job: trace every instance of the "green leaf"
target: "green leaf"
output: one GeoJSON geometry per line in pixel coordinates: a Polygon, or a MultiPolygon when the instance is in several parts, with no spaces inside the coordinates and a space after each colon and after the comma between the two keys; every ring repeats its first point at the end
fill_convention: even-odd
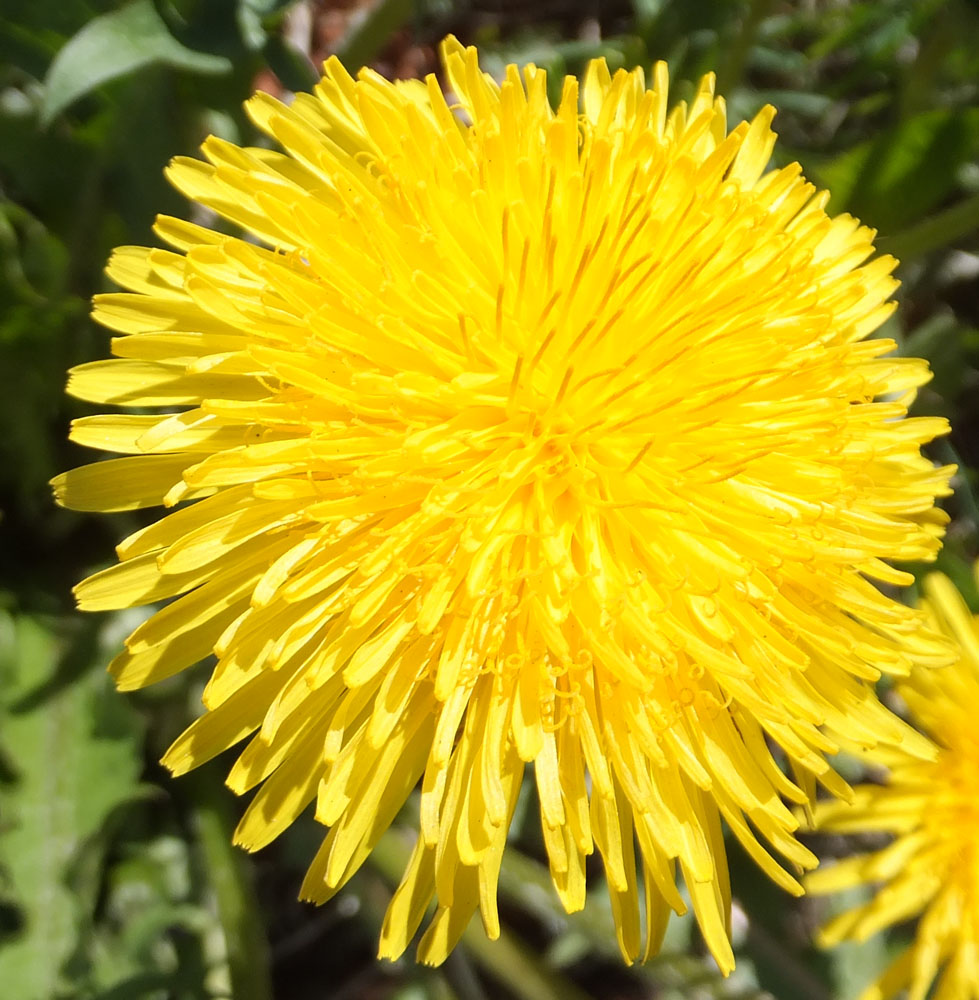
{"type": "MultiPolygon", "coordinates": [[[[57,634],[50,624],[24,615],[12,621],[10,640],[0,652],[4,760],[14,774],[5,795],[4,824],[0,839],[0,861],[10,893],[21,911],[20,932],[0,948],[0,977],[5,994],[23,1000],[48,1000],[69,988],[63,970],[68,959],[78,949],[88,915],[81,900],[94,900],[95,892],[78,890],[76,865],[84,853],[91,859],[99,834],[113,810],[136,794],[140,765],[140,740],[132,715],[101,672],[83,669],[94,655],[92,635],[77,629],[69,639],[57,634]]],[[[99,866],[88,864],[82,867],[97,874],[99,866]]]]}
{"type": "Polygon", "coordinates": [[[820,169],[818,173],[820,182],[828,187],[833,194],[832,211],[837,212],[845,209],[887,234],[894,234],[920,219],[955,191],[957,168],[979,155],[979,108],[970,108],[964,111],[936,110],[916,115],[873,139],[855,146],[820,169]]]}
{"type": "Polygon", "coordinates": [[[232,71],[232,64],[227,58],[188,49],[174,38],[150,0],[134,0],[130,4],[90,21],[59,51],[48,71],[41,111],[41,124],[48,124],[73,101],[111,80],[152,64],[163,64],[198,74],[219,74],[232,71]]]}
{"type": "Polygon", "coordinates": [[[249,49],[258,50],[265,44],[267,39],[279,29],[289,8],[295,4],[298,0],[238,0],[236,18],[242,38],[249,49]]]}
{"type": "MultiPolygon", "coordinates": [[[[857,997],[880,975],[895,956],[889,953],[887,934],[875,934],[867,941],[847,940],[834,947],[828,954],[831,976],[834,987],[834,995],[843,998],[857,997]]],[[[831,917],[867,902],[870,894],[866,887],[844,891],[835,896],[826,904],[829,912],[824,918],[827,922],[831,917]]]]}
{"type": "Polygon", "coordinates": [[[979,194],[975,194],[952,205],[920,221],[897,234],[883,249],[904,261],[923,256],[946,247],[974,234],[979,227],[979,194]]]}

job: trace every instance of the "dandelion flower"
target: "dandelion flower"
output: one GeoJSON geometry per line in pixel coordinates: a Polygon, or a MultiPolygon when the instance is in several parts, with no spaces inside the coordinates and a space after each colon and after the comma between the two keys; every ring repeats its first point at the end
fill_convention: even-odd
{"type": "Polygon", "coordinates": [[[892,834],[894,839],[886,848],[847,859],[810,876],[807,887],[815,892],[829,892],[875,883],[884,883],[869,901],[836,917],[820,934],[827,947],[848,938],[865,940],[880,930],[921,915],[915,939],[862,995],[862,1000],[883,1000],[907,989],[909,1000],[979,1000],[979,728],[975,719],[979,700],[979,618],[974,618],[947,577],[936,573],[925,580],[925,607],[931,620],[956,643],[959,655],[956,665],[933,671],[915,671],[897,686],[913,718],[938,746],[937,760],[919,760],[898,748],[871,754],[888,769],[885,784],[857,787],[852,804],[828,803],[817,808],[815,817],[820,829],[848,833],[892,834]]]}
{"type": "Polygon", "coordinates": [[[287,107],[260,93],[246,104],[253,121],[286,152],[206,140],[204,162],[178,157],[168,175],[181,192],[245,231],[245,240],[166,217],[156,230],[174,251],[125,247],[114,253],[108,274],[129,292],[98,296],[94,317],[115,332],[114,358],[74,369],[68,391],[83,400],[140,408],[137,414],[84,417],[72,426],[77,443],[127,454],[58,477],[59,501],[82,511],[181,506],[119,544],[120,563],[77,587],[81,608],[98,611],[176,598],[137,629],[110,668],[122,689],[141,688],[216,654],[201,716],[165,755],[177,774],[252,736],[228,777],[236,793],[261,785],[237,829],[237,842],[253,850],[275,838],[311,801],[328,832],[303,886],[304,897],[321,902],[349,880],[420,781],[419,839],[382,931],[381,955],[402,953],[434,898],[438,906],[418,946],[422,961],[443,961],[477,908],[490,938],[498,934],[497,878],[526,763],[532,762],[554,888],[569,912],[585,904],[585,860],[596,846],[603,859],[622,952],[629,960],[657,949],[669,910],[684,911],[676,880],[681,872],[705,938],[723,971],[730,971],[729,892],[721,819],[779,885],[802,891],[761,840],[798,872],[814,859],[794,838],[794,804],[810,798],[817,780],[845,793],[825,759],[838,748],[913,741],[915,734],[875,700],[872,681],[945,658],[944,644],[869,581],[907,582],[884,558],[930,559],[938,548],[949,472],[923,458],[919,446],[946,430],[941,419],[903,419],[927,365],[887,355],[894,343],[868,337],[892,310],[892,258],[870,259],[873,233],[847,216],[831,219],[797,164],[770,171],[772,108],[727,132],[723,102],[705,77],[691,102],[667,111],[667,69],[610,73],[600,59],[551,106],[542,69],[508,67],[499,85],[479,68],[476,53],[448,38],[442,50],[450,97],[434,81],[391,83],[364,69],[355,81],[334,58],[317,89],[287,107]],[[792,769],[788,778],[768,748],[772,740],[792,769]]]}

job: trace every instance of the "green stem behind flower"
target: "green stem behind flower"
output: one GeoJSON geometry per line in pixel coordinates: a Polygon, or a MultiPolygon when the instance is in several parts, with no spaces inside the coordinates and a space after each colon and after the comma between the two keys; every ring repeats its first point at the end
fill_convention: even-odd
{"type": "Polygon", "coordinates": [[[772,4],[772,0],[752,0],[741,22],[740,29],[732,40],[727,57],[720,63],[717,73],[717,92],[729,95],[741,85],[748,59],[760,25],[767,15],[772,4]]]}
{"type": "Polygon", "coordinates": [[[234,1000],[272,1000],[273,995],[269,965],[269,949],[250,872],[242,852],[232,845],[233,821],[230,812],[227,793],[217,771],[203,768],[181,780],[187,787],[205,870],[214,893],[219,918],[226,944],[231,990],[234,1000]]]}

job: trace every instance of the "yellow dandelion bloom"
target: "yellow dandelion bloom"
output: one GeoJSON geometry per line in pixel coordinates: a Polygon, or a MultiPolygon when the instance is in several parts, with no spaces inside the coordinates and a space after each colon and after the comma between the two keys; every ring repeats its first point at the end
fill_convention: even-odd
{"type": "Polygon", "coordinates": [[[253,734],[228,778],[236,793],[260,786],[236,834],[248,850],[269,843],[312,801],[328,833],[301,891],[321,902],[349,880],[420,781],[420,837],[383,929],[381,955],[404,951],[433,898],[438,906],[418,948],[422,961],[441,962],[478,908],[489,937],[498,935],[497,878],[526,763],[533,761],[543,834],[556,892],[569,912],[584,906],[586,856],[602,853],[622,952],[629,960],[657,949],[669,911],[686,908],[675,882],[681,872],[706,940],[723,971],[730,971],[729,892],[721,818],[769,875],[792,892],[801,888],[760,843],[765,840],[796,870],[812,865],[789,804],[808,801],[817,779],[845,793],[824,757],[840,748],[915,739],[873,696],[875,678],[946,659],[943,642],[921,631],[918,614],[880,593],[869,580],[908,581],[883,558],[930,559],[938,547],[944,518],[932,505],[950,477],[919,454],[944,421],[901,418],[928,370],[922,361],[887,356],[894,343],[868,337],[892,310],[892,258],[869,259],[873,233],[847,216],[832,219],[796,164],[770,172],[772,108],[727,132],[724,105],[707,76],[690,102],[667,111],[667,69],[611,73],[600,59],[551,106],[542,69],[508,67],[500,84],[479,69],[476,52],[448,38],[442,51],[451,97],[434,80],[393,84],[364,69],[355,81],[334,58],[315,92],[285,106],[261,93],[246,104],[253,121],[286,152],[206,140],[203,162],[178,157],[168,175],[183,193],[247,232],[245,240],[165,217],[156,230],[175,250],[120,248],[108,274],[130,292],[98,296],[94,317],[115,332],[115,358],[74,369],[68,391],[83,400],[141,408],[139,413],[78,419],[73,440],[127,455],[74,470],[55,481],[60,502],[83,511],[183,506],[120,543],[119,563],[76,588],[81,608],[96,611],[176,598],[137,629],[110,668],[122,689],[140,688],[216,654],[201,717],[169,750],[164,763],[179,774],[253,734]],[[774,760],[767,740],[781,747],[793,779],[774,760]]]}
{"type": "Polygon", "coordinates": [[[878,980],[862,994],[861,1000],[883,1000],[908,990],[909,1000],[979,1000],[979,653],[979,616],[974,618],[948,578],[935,573],[926,579],[924,607],[931,621],[954,641],[960,657],[956,665],[933,671],[915,671],[897,686],[913,719],[938,744],[937,760],[920,760],[899,749],[873,751],[872,758],[887,767],[886,783],[856,787],[853,804],[825,803],[816,808],[816,822],[822,830],[850,833],[863,832],[893,834],[894,840],[880,851],[854,856],[809,876],[806,887],[819,894],[874,883],[884,883],[869,901],[836,917],[821,933],[821,942],[828,947],[848,938],[865,940],[880,930],[921,915],[914,942],[895,959],[878,980]]]}

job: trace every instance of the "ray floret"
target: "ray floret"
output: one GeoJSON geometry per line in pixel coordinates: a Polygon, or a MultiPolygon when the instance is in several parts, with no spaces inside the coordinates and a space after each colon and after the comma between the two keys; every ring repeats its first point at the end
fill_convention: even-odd
{"type": "Polygon", "coordinates": [[[974,616],[948,577],[934,573],[925,579],[923,607],[930,625],[953,641],[959,659],[952,665],[933,671],[916,669],[897,685],[912,720],[936,743],[935,760],[916,758],[900,748],[876,748],[866,755],[884,774],[883,782],[856,787],[852,803],[821,803],[814,814],[818,827],[828,832],[890,834],[890,843],[878,851],[856,855],[821,869],[807,878],[807,889],[818,894],[871,885],[875,890],[867,901],[838,915],[821,931],[821,943],[828,947],[849,939],[863,941],[882,930],[917,917],[915,936],[861,996],[861,1000],[888,1000],[905,992],[909,1000],[979,1000],[979,729],[976,724],[976,707],[979,703],[979,617],[974,616]]]}

